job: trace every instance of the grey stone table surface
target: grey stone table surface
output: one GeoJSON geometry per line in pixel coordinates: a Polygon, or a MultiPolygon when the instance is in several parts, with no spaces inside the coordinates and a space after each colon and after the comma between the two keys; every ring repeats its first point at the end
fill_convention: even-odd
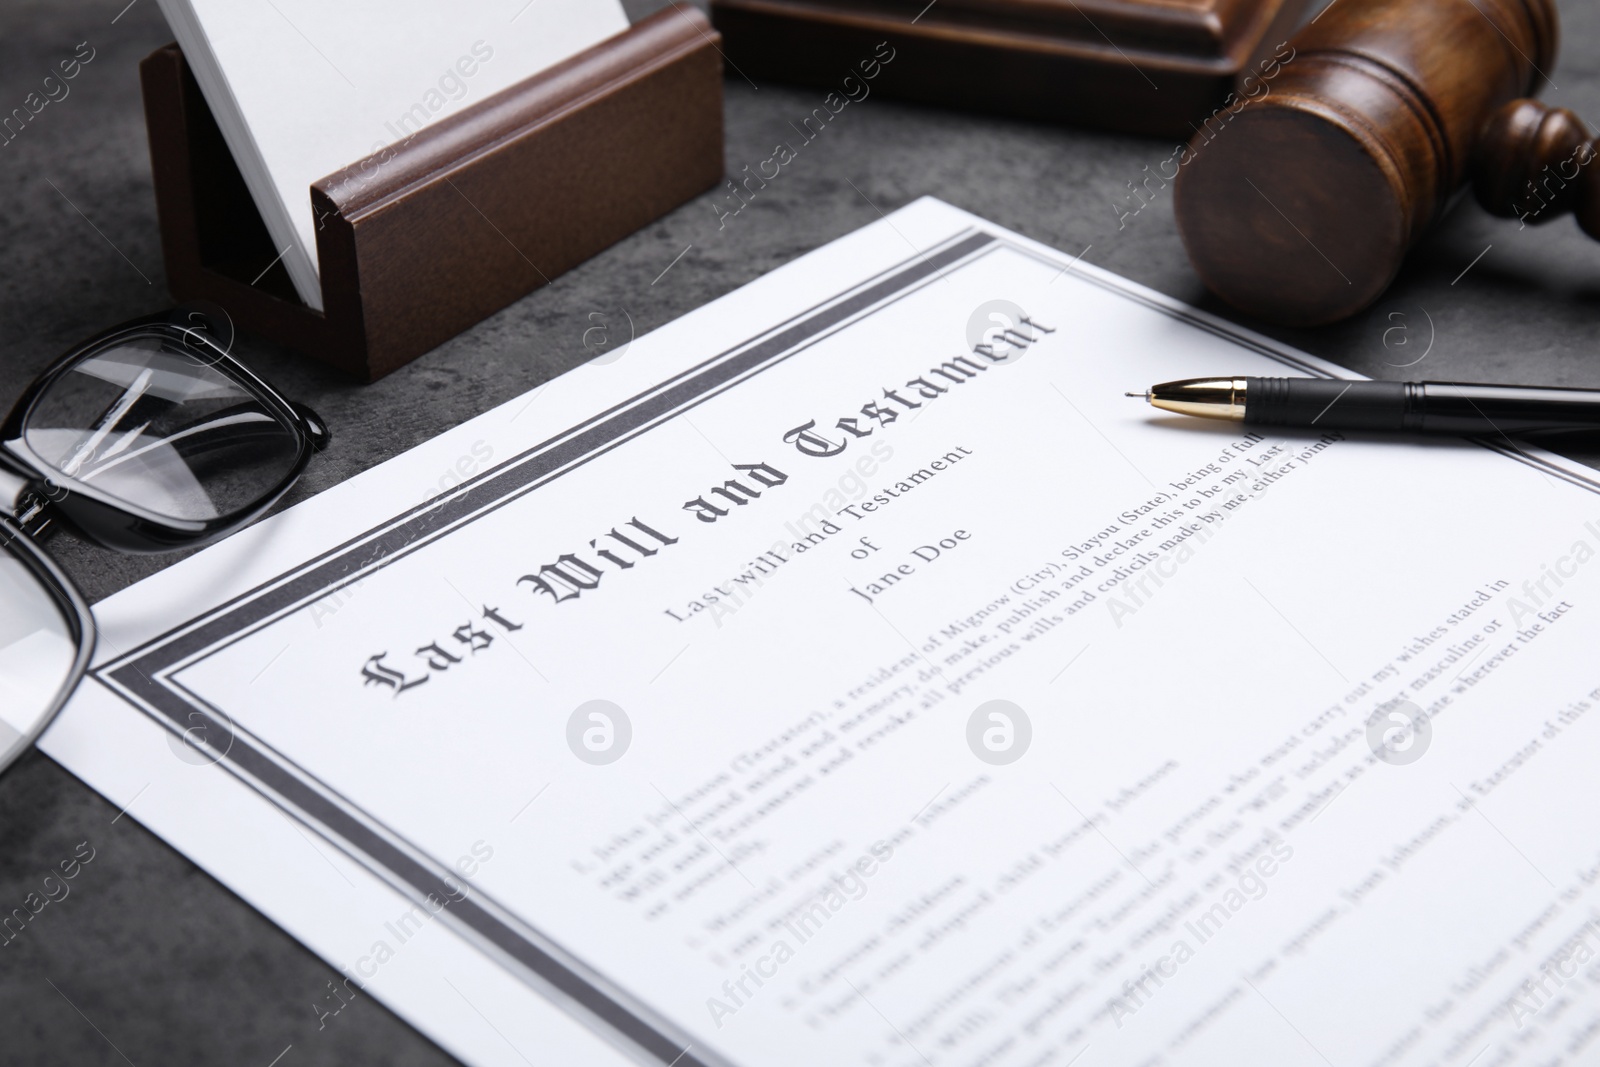
{"type": "MultiPolygon", "coordinates": [[[[849,107],[738,215],[719,222],[717,192],[699,198],[378,383],[363,387],[267,344],[247,340],[240,351],[264,376],[321,413],[336,433],[335,447],[317,457],[288,503],[306,498],[584,362],[589,314],[626,312],[644,333],[922,195],[933,195],[1173,296],[1228,314],[1205,295],[1186,262],[1166,194],[1118,225],[1127,186],[1173,153],[1169,142],[958,114],[871,97],[849,107]]],[[[214,880],[37,751],[0,778],[0,914],[19,906],[84,841],[94,854],[61,899],[0,948],[0,1062],[13,1063],[439,1064],[451,1058],[367,997],[320,1025],[314,1006],[337,973],[214,880]]],[[[138,60],[171,37],[153,0],[0,0],[0,113],[8,113],[84,41],[94,53],[65,98],[48,105],[0,155],[0,409],[63,349],[100,328],[168,304],[136,71],[138,60]]],[[[1319,331],[1266,331],[1316,354],[1373,377],[1525,381],[1599,388],[1600,250],[1568,220],[1525,232],[1462,201],[1415,253],[1379,313],[1319,331]]],[[[818,91],[752,82],[731,69],[726,80],[727,171],[762,160],[821,99],[818,91]]],[[[1545,98],[1600,119],[1600,5],[1564,0],[1565,57],[1545,98]]],[[[123,557],[58,536],[50,549],[94,601],[174,562],[172,557],[123,557]]],[[[629,2],[635,18],[662,0],[629,2]]]]}

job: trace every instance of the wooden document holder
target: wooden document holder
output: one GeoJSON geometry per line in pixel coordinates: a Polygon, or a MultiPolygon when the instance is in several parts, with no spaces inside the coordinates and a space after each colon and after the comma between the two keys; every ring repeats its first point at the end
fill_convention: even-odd
{"type": "Polygon", "coordinates": [[[873,90],[908,99],[1017,116],[1188,139],[1202,122],[1294,31],[1310,0],[936,0],[712,0],[713,22],[726,38],[725,52],[732,67],[757,80],[768,78],[836,90],[884,40],[896,51],[873,90]]]}
{"type": "Polygon", "coordinates": [[[238,325],[369,381],[387,374],[716,184],[723,176],[722,73],[717,35],[698,12],[676,7],[659,13],[624,32],[314,184],[309,191],[315,216],[324,312],[302,303],[178,46],[164,46],[141,62],[141,76],[166,270],[176,300],[207,300],[223,307],[238,325]]]}

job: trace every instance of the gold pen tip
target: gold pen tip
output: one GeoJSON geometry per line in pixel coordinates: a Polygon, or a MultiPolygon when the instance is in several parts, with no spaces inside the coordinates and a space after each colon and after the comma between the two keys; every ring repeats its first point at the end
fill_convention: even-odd
{"type": "Polygon", "coordinates": [[[1144,392],[1126,392],[1124,396],[1131,398],[1136,398],[1146,400],[1148,401],[1149,397],[1148,391],[1144,392]]]}

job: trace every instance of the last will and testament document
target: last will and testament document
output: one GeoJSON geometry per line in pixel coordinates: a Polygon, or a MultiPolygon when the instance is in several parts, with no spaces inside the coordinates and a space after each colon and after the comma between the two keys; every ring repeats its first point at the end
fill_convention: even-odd
{"type": "Polygon", "coordinates": [[[323,1028],[356,995],[377,995],[465,1062],[719,1065],[1472,1064],[1592,1062],[1600,1021],[1600,805],[1591,802],[1600,726],[1600,498],[1590,471],[1507,443],[1390,443],[1168,419],[1121,395],[1154,381],[1228,374],[1328,375],[1332,368],[938,202],[923,199],[672,324],[104,601],[98,666],[42,746],[338,967],[344,981],[305,994],[323,1028]]]}

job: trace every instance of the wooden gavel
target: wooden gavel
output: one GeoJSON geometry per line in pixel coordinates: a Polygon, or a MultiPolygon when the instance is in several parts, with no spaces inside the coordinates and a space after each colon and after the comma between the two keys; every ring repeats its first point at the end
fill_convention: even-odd
{"type": "Polygon", "coordinates": [[[1555,62],[1559,32],[1554,0],[1337,0],[1290,41],[1294,54],[1244,82],[1237,97],[1200,127],[1181,160],[1174,196],[1178,226],[1193,264],[1208,288],[1243,312],[1284,325],[1317,326],[1351,316],[1373,303],[1392,282],[1409,250],[1470,180],[1482,205],[1496,215],[1539,224],[1574,210],[1583,230],[1600,240],[1600,173],[1595,142],[1576,115],[1526,98],[1544,84],[1555,62]]]}

